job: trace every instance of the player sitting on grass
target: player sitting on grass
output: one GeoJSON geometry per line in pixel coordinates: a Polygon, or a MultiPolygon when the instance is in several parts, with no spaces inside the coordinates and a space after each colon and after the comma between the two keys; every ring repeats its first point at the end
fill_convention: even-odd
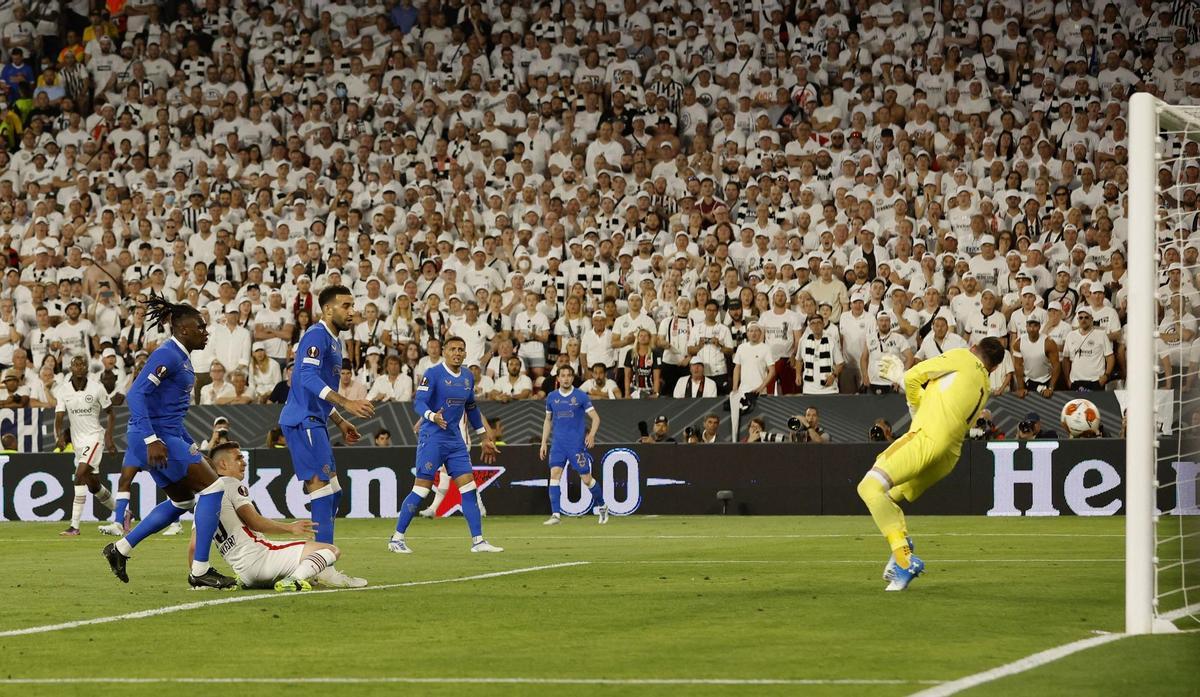
{"type": "Polygon", "coordinates": [[[304,591],[311,590],[310,580],[326,568],[332,566],[340,555],[338,548],[331,544],[311,541],[275,542],[260,537],[257,533],[308,536],[314,533],[314,523],[307,520],[283,523],[264,518],[253,504],[243,483],[247,463],[238,442],[228,441],[214,447],[210,454],[210,460],[217,473],[224,492],[220,514],[220,525],[214,540],[221,555],[236,573],[239,584],[244,588],[273,588],[280,592],[304,591]]]}
{"type": "Polygon", "coordinates": [[[551,525],[560,523],[561,478],[566,465],[576,470],[580,475],[583,483],[590,491],[598,512],[600,525],[608,522],[608,510],[604,502],[600,482],[592,476],[591,459],[586,449],[593,447],[600,419],[587,393],[573,386],[575,375],[572,366],[564,365],[557,369],[558,388],[546,397],[546,410],[538,458],[546,461],[549,452],[549,496],[552,515],[544,524],[551,525]],[[590,419],[590,428],[585,427],[585,419],[590,419]]]}
{"type": "Polygon", "coordinates": [[[902,500],[913,502],[927,489],[950,473],[958,461],[964,436],[986,404],[990,393],[989,374],[1004,360],[1005,348],[995,337],[987,337],[971,348],[954,349],[918,364],[905,372],[897,357],[885,356],[879,371],[890,381],[903,384],[912,417],[910,430],[878,455],[872,468],[858,485],[857,491],[892,549],[892,556],[884,570],[884,580],[889,580],[888,591],[903,591],[925,568],[923,561],[914,555],[902,510],[897,504],[902,500]]]}
{"type": "MultiPolygon", "coordinates": [[[[74,496],[70,527],[59,534],[65,536],[79,536],[80,523],[89,490],[97,502],[111,509],[115,506],[109,488],[103,486],[98,475],[103,449],[114,453],[113,434],[114,418],[111,401],[106,390],[96,381],[89,379],[88,359],[82,355],[75,355],[70,364],[71,379],[55,390],[56,402],[54,427],[58,450],[65,449],[66,441],[63,426],[64,416],[68,417],[75,457],[74,496]],[[100,413],[106,414],[106,424],[102,429],[100,422],[100,413]]],[[[100,525],[100,531],[105,534],[121,535],[125,531],[119,523],[100,525]]]]}

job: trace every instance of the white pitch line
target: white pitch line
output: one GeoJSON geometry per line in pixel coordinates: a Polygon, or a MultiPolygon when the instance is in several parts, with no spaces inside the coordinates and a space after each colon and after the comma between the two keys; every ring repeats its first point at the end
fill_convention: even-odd
{"type": "MultiPolygon", "coordinates": [[[[502,536],[506,540],[648,540],[652,539],[677,540],[764,539],[807,539],[872,538],[878,536],[878,532],[865,530],[861,533],[808,533],[741,535],[605,535],[598,534],[584,535],[546,535],[502,536]]],[[[919,538],[948,537],[1002,537],[1024,538],[1028,537],[1047,538],[1123,538],[1124,534],[1083,533],[1079,534],[1067,533],[922,533],[919,538]]],[[[51,540],[59,540],[70,545],[66,538],[61,538],[56,535],[40,538],[0,539],[0,545],[7,543],[44,543],[51,540]]],[[[387,539],[387,535],[372,536],[338,536],[339,541],[378,541],[387,539]]],[[[429,535],[418,537],[422,540],[462,540],[462,535],[429,535]]]]}
{"type": "Polygon", "coordinates": [[[1033,654],[1004,665],[913,693],[910,697],[948,697],[968,689],[1002,678],[1018,674],[1050,663],[1075,653],[1125,638],[1126,634],[1106,634],[1076,641],[1033,654]]]}
{"type": "Polygon", "coordinates": [[[369,586],[358,588],[344,588],[317,590],[300,593],[276,593],[272,592],[236,595],[217,599],[193,602],[115,615],[12,630],[0,631],[0,638],[37,634],[133,619],[138,619],[213,606],[271,599],[307,597],[320,594],[373,591],[420,586],[446,584],[488,579],[541,571],[587,565],[587,560],[519,568],[460,577],[369,586]]]}
{"type": "MultiPolygon", "coordinates": [[[[686,560],[617,560],[593,561],[592,564],[641,564],[654,565],[665,564],[692,565],[715,564],[783,564],[788,565],[853,564],[864,564],[873,565],[881,562],[877,559],[837,560],[806,557],[792,560],[710,560],[706,559],[686,560]]],[[[1084,558],[1072,558],[1054,559],[1050,558],[1034,559],[938,559],[934,558],[927,562],[935,566],[944,563],[952,564],[957,563],[969,564],[982,563],[1027,563],[1031,564],[1042,563],[1109,563],[1124,562],[1123,558],[1096,559],[1084,558]]]]}
{"type": "Polygon", "coordinates": [[[704,686],[756,686],[877,685],[881,686],[913,684],[938,685],[941,681],[931,680],[884,679],[792,679],[686,678],[538,678],[516,677],[460,677],[306,677],[270,678],[16,678],[0,679],[0,685],[73,685],[96,684],[352,684],[504,684],[531,685],[704,686]]]}

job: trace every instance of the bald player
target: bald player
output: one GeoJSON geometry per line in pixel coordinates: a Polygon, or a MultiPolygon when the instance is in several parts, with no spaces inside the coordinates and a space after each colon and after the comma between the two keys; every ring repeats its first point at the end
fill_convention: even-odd
{"type": "MultiPolygon", "coordinates": [[[[989,375],[1004,359],[1005,347],[994,337],[986,337],[972,348],[957,348],[920,363],[903,373],[903,382],[912,419],[910,430],[877,456],[874,465],[859,484],[857,490],[892,550],[892,556],[884,570],[884,580],[890,581],[886,591],[903,591],[925,568],[923,561],[914,555],[903,513],[898,504],[901,500],[912,502],[953,470],[959,457],[964,436],[986,404],[989,394],[989,375]]],[[[880,370],[899,372],[899,366],[890,365],[880,370]]]]}

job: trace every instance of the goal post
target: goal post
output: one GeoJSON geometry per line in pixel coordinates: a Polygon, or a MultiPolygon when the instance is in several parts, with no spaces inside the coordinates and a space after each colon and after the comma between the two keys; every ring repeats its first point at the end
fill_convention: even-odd
{"type": "MultiPolygon", "coordinates": [[[[1194,555],[1200,536],[1194,510],[1163,511],[1164,521],[1157,510],[1160,430],[1156,390],[1160,384],[1159,369],[1164,344],[1160,343],[1158,305],[1172,300],[1160,295],[1160,281],[1166,269],[1160,268],[1166,252],[1174,246],[1182,257],[1186,241],[1174,233],[1185,219],[1182,210],[1173,207],[1182,195],[1179,183],[1168,192],[1160,191],[1159,169],[1169,165],[1178,183],[1184,142],[1200,140],[1200,106],[1171,106],[1146,93],[1137,93],[1130,99],[1128,139],[1128,268],[1129,288],[1126,330],[1126,548],[1125,627],[1128,634],[1175,631],[1172,620],[1200,613],[1200,560],[1194,555]],[[1160,237],[1161,227],[1166,226],[1168,232],[1160,237]]],[[[1181,394],[1180,375],[1174,375],[1170,387],[1174,406],[1170,427],[1179,443],[1168,464],[1197,459],[1196,435],[1183,411],[1196,408],[1195,393],[1181,394]]],[[[1164,356],[1184,374],[1193,362],[1192,343],[1177,341],[1164,356]]],[[[1185,470],[1176,467],[1175,487],[1196,486],[1194,479],[1183,481],[1185,470]]],[[[1184,264],[1188,272],[1198,267],[1184,264]]]]}

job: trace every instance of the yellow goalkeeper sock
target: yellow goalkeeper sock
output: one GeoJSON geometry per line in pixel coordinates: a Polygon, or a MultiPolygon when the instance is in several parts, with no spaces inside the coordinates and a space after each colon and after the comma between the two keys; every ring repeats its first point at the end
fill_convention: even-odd
{"type": "Polygon", "coordinates": [[[874,474],[868,473],[860,482],[857,489],[859,495],[869,510],[875,523],[888,542],[898,564],[903,568],[907,568],[911,563],[911,550],[908,545],[906,525],[902,510],[888,494],[889,487],[874,474]]]}

